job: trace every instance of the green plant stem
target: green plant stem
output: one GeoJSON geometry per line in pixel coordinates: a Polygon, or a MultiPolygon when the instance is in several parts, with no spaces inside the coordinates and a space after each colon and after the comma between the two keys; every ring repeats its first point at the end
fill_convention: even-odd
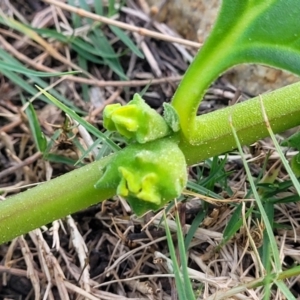
{"type": "MultiPolygon", "coordinates": [[[[269,136],[262,113],[259,96],[250,100],[214,112],[199,116],[195,119],[195,132],[197,145],[189,143],[183,135],[179,146],[184,153],[188,164],[194,164],[204,159],[218,155],[236,148],[235,141],[229,123],[229,116],[231,116],[240,141],[242,145],[248,145],[262,138],[269,136]]],[[[263,104],[267,113],[270,124],[275,134],[296,126],[300,124],[300,83],[296,83],[266,94],[262,95],[263,104]]]]}
{"type": "Polygon", "coordinates": [[[175,108],[179,116],[181,128],[185,137],[192,143],[192,138],[195,131],[195,123],[196,113],[199,106],[206,91],[213,81],[230,66],[225,58],[230,54],[226,51],[220,54],[220,51],[216,49],[207,55],[206,49],[210,50],[210,48],[205,46],[200,51],[188,69],[173,97],[172,102],[173,107],[175,108]],[[201,74],[199,74],[199,70],[201,70],[201,74]]]}
{"type": "Polygon", "coordinates": [[[11,197],[4,201],[0,202],[0,244],[10,240],[20,235],[28,232],[36,228],[95,204],[115,195],[115,190],[110,188],[104,189],[95,189],[94,186],[101,174],[101,170],[110,160],[112,156],[110,156],[68,173],[11,197]]]}
{"type": "Polygon", "coordinates": [[[221,12],[210,35],[186,72],[172,100],[172,104],[179,114],[180,122],[183,133],[186,138],[191,144],[195,144],[199,141],[197,138],[197,125],[195,122],[196,114],[199,106],[207,89],[215,79],[221,75],[224,71],[237,64],[247,61],[247,55],[239,55],[242,50],[239,46],[241,39],[253,21],[261,15],[264,10],[268,8],[269,4],[267,1],[256,4],[252,6],[245,1],[244,3],[235,3],[229,8],[225,2],[222,3],[221,12]],[[226,12],[228,8],[230,13],[235,13],[235,18],[228,20],[226,12]]]}
{"type": "MultiPolygon", "coordinates": [[[[15,237],[55,220],[99,202],[114,195],[115,191],[109,188],[100,190],[95,189],[94,185],[99,179],[101,175],[101,169],[110,161],[109,157],[74,171],[0,202],[0,244],[15,237]]],[[[259,98],[255,98],[234,106],[201,116],[196,119],[197,129],[203,141],[197,145],[192,145],[185,140],[181,141],[179,145],[185,155],[188,165],[194,164],[216,155],[232,150],[236,147],[228,119],[230,115],[240,140],[242,144],[249,144],[268,135],[261,109],[259,98]]],[[[277,133],[300,124],[300,83],[298,83],[262,96],[264,106],[267,112],[269,121],[274,132],[277,133]]]]}

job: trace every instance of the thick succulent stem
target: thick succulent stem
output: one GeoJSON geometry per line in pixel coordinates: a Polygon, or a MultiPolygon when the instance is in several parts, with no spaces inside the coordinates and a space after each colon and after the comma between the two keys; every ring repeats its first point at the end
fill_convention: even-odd
{"type": "MultiPolygon", "coordinates": [[[[110,164],[114,156],[109,156],[91,164],[33,188],[0,202],[0,244],[17,236],[55,220],[102,201],[116,194],[116,188],[111,186],[111,182],[101,183],[101,189],[96,189],[94,186],[101,176],[104,169],[110,164]]],[[[254,98],[233,107],[229,107],[197,118],[197,127],[203,143],[196,145],[192,145],[182,139],[178,147],[184,152],[188,165],[196,163],[213,156],[234,149],[236,145],[231,132],[228,119],[231,114],[236,131],[243,144],[249,144],[268,135],[262,116],[259,98],[254,98]]],[[[262,96],[263,102],[267,112],[273,131],[278,133],[295,126],[300,125],[300,83],[298,83],[262,96]]]]}
{"type": "Polygon", "coordinates": [[[41,184],[36,187],[27,190],[0,202],[0,244],[48,223],[85,208],[98,203],[114,195],[116,190],[109,187],[98,190],[94,188],[94,184],[98,180],[103,168],[111,161],[111,156],[73,171],[47,182],[41,184]]]}
{"type": "MultiPolygon", "coordinates": [[[[207,114],[197,117],[195,121],[195,127],[194,136],[198,143],[189,143],[183,135],[179,146],[184,153],[188,164],[194,164],[204,159],[218,155],[236,148],[236,146],[229,123],[229,116],[231,116],[240,140],[243,145],[248,145],[269,135],[262,115],[259,96],[250,100],[207,114]]],[[[300,125],[300,83],[296,83],[261,96],[270,123],[274,132],[279,133],[296,126],[300,125]]]]}

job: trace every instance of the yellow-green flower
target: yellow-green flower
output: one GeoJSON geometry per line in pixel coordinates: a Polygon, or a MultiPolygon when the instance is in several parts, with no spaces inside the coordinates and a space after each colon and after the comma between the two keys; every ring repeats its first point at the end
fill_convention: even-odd
{"type": "Polygon", "coordinates": [[[139,215],[149,210],[156,210],[160,208],[168,202],[179,196],[186,184],[187,180],[186,164],[184,156],[177,144],[170,138],[166,138],[147,143],[143,145],[139,144],[130,145],[125,149],[118,152],[113,160],[108,166],[100,180],[96,183],[95,187],[100,189],[109,187],[116,188],[117,194],[127,199],[136,213],[139,215]]]}
{"type": "Polygon", "coordinates": [[[142,99],[140,95],[135,94],[132,100],[127,105],[123,106],[119,104],[114,104],[106,106],[103,113],[104,125],[105,128],[111,131],[116,131],[126,138],[135,140],[140,143],[145,143],[166,136],[172,132],[165,119],[153,109],[142,99]]]}

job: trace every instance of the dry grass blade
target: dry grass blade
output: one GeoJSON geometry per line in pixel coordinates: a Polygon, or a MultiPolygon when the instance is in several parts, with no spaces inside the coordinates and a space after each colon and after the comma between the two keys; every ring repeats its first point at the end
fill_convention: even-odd
{"type": "Polygon", "coordinates": [[[88,256],[87,258],[88,249],[83,238],[79,232],[74,220],[71,216],[68,216],[67,219],[68,224],[70,228],[72,241],[74,247],[79,259],[81,269],[82,269],[81,275],[79,279],[78,280],[85,291],[90,292],[90,287],[89,282],[90,276],[89,271],[88,256]]]}
{"type": "Polygon", "coordinates": [[[26,166],[33,163],[34,162],[42,156],[42,153],[38,152],[36,153],[30,157],[29,157],[16,165],[0,172],[0,179],[5,177],[12,173],[13,173],[26,166]]]}
{"type": "Polygon", "coordinates": [[[113,25],[123,29],[138,33],[138,34],[151,37],[169,42],[182,44],[183,45],[198,48],[202,45],[201,44],[179,38],[169,36],[152,31],[132,25],[131,25],[108,18],[97,15],[93,13],[88,12],[82,9],[74,7],[56,0],[42,0],[45,2],[61,8],[68,11],[75,13],[82,17],[86,17],[99,22],[102,22],[109,25],[113,25]]]}
{"type": "Polygon", "coordinates": [[[40,288],[39,278],[36,271],[34,267],[33,257],[28,245],[23,236],[22,235],[19,239],[20,246],[22,251],[27,268],[27,272],[28,276],[30,279],[33,286],[35,297],[35,299],[40,299],[41,294],[40,289],[40,288]]]}

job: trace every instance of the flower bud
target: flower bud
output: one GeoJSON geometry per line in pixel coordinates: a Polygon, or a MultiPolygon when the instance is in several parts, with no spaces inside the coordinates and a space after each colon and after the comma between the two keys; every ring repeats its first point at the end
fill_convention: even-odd
{"type": "Polygon", "coordinates": [[[162,116],[153,109],[142,99],[140,95],[135,94],[132,100],[125,106],[118,104],[107,105],[104,110],[103,115],[104,122],[103,124],[106,129],[119,132],[123,136],[129,139],[133,139],[139,143],[144,143],[167,136],[172,132],[170,128],[162,116]]]}
{"type": "Polygon", "coordinates": [[[131,145],[117,153],[106,169],[104,174],[96,184],[95,188],[116,188],[117,194],[127,199],[131,205],[136,214],[140,215],[150,210],[156,210],[162,207],[166,203],[179,196],[185,186],[187,181],[187,177],[185,157],[174,140],[166,138],[143,144],[145,145],[135,144],[131,145]]]}

